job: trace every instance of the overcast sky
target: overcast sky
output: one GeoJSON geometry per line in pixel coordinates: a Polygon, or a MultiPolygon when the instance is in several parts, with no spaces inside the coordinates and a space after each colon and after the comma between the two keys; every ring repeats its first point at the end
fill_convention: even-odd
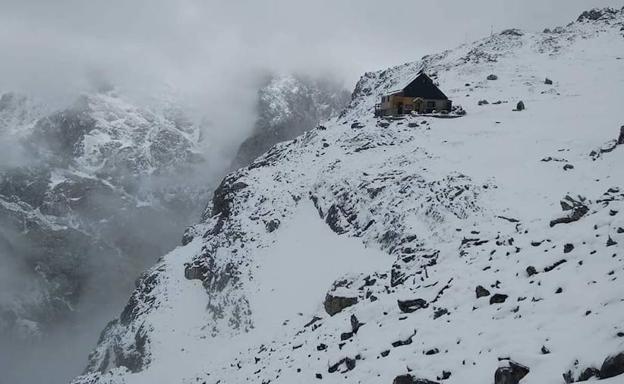
{"type": "Polygon", "coordinates": [[[113,81],[135,86],[145,86],[144,82],[163,81],[181,89],[196,89],[218,88],[235,79],[246,81],[261,70],[300,71],[316,73],[331,72],[344,79],[350,88],[363,71],[377,69],[417,59],[422,56],[486,36],[492,27],[496,30],[514,27],[538,31],[548,26],[562,25],[576,18],[581,11],[598,6],[623,7],[623,0],[448,0],[440,1],[396,0],[391,2],[380,0],[240,0],[106,0],[0,0],[0,87],[45,90],[67,89],[83,86],[89,73],[107,74],[113,81]]]}

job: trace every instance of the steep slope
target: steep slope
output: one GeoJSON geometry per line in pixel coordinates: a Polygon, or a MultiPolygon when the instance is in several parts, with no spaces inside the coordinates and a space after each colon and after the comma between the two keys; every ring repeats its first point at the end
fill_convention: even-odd
{"type": "Polygon", "coordinates": [[[257,107],[258,117],[251,135],[242,143],[234,160],[232,167],[234,169],[249,165],[253,160],[265,152],[278,142],[290,140],[312,129],[320,122],[335,116],[349,103],[349,93],[331,80],[317,80],[303,76],[285,75],[272,77],[268,84],[258,91],[258,103],[257,107]]]}
{"type": "Polygon", "coordinates": [[[341,116],[289,142],[274,147],[247,167],[225,177],[199,223],[185,232],[184,243],[142,276],[124,311],[103,332],[85,373],[73,383],[291,383],[295,382],[410,383],[491,383],[507,375],[522,377],[521,384],[547,384],[599,376],[608,384],[622,381],[617,359],[602,363],[609,355],[624,352],[624,304],[622,279],[624,275],[624,150],[619,105],[624,96],[624,10],[595,10],[583,14],[576,22],[540,34],[509,30],[477,42],[387,70],[365,74],[356,87],[350,106],[341,116]],[[417,116],[389,120],[373,118],[373,109],[380,96],[424,68],[452,100],[469,111],[465,117],[451,119],[417,116]],[[518,101],[525,103],[526,110],[514,111],[518,101]]]}

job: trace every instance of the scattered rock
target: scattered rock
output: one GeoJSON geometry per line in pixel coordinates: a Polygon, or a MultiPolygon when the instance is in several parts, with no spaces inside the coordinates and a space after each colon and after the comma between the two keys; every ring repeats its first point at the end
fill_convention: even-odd
{"type": "Polygon", "coordinates": [[[541,353],[544,354],[549,354],[551,353],[549,349],[547,347],[543,346],[541,348],[541,353]]]}
{"type": "Polygon", "coordinates": [[[600,372],[597,368],[589,367],[584,370],[579,376],[577,380],[579,382],[587,381],[588,380],[593,377],[595,377],[599,378],[600,376],[600,372]]]}
{"type": "Polygon", "coordinates": [[[524,34],[523,32],[518,29],[514,28],[510,29],[507,29],[503,31],[500,33],[501,35],[516,36],[523,36],[524,34]]]}
{"type": "Polygon", "coordinates": [[[529,277],[534,275],[538,273],[535,267],[534,266],[530,266],[526,268],[526,271],[529,277]]]}
{"type": "Polygon", "coordinates": [[[519,384],[520,380],[526,376],[530,372],[530,368],[510,360],[508,362],[508,366],[499,367],[495,373],[494,384],[519,384]]]}
{"type": "Polygon", "coordinates": [[[497,80],[498,78],[498,76],[494,74],[491,74],[487,76],[487,80],[497,80]]]}
{"type": "Polygon", "coordinates": [[[396,377],[393,381],[393,384],[438,384],[440,383],[425,379],[417,378],[409,374],[404,374],[406,375],[401,375],[396,377]]]}
{"type": "Polygon", "coordinates": [[[475,290],[477,299],[478,298],[488,296],[490,295],[490,293],[487,289],[480,285],[478,286],[477,286],[475,290]]]}
{"type": "Polygon", "coordinates": [[[353,334],[357,334],[358,331],[361,326],[365,324],[364,323],[360,323],[356,316],[355,315],[351,315],[350,319],[350,323],[352,328],[352,332],[353,334]]]}
{"type": "Polygon", "coordinates": [[[397,300],[398,306],[400,310],[404,313],[410,313],[422,308],[427,308],[428,304],[424,299],[418,298],[417,299],[409,300],[401,301],[403,300],[397,300]]]}
{"type": "Polygon", "coordinates": [[[494,294],[490,299],[490,304],[497,304],[504,303],[508,297],[509,296],[505,294],[501,294],[497,293],[498,294],[494,294]]]}
{"type": "Polygon", "coordinates": [[[571,210],[572,211],[568,216],[556,219],[550,221],[550,227],[553,227],[558,224],[574,222],[580,220],[583,216],[589,212],[589,208],[584,204],[585,199],[579,196],[578,200],[573,198],[569,196],[565,196],[560,202],[562,209],[565,211],[571,210]]]}
{"type": "Polygon", "coordinates": [[[390,123],[385,121],[382,121],[378,123],[379,126],[383,128],[386,128],[390,126],[390,123]]]}
{"type": "Polygon", "coordinates": [[[266,221],[265,227],[267,231],[267,232],[271,233],[278,229],[281,223],[279,219],[273,219],[267,222],[266,221]]]}

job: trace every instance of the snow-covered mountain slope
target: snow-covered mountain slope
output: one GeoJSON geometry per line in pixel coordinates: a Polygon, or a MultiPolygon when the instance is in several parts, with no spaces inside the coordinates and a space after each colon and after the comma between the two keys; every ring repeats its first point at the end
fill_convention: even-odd
{"type": "Polygon", "coordinates": [[[258,116],[252,134],[242,143],[232,165],[234,169],[249,165],[256,158],[279,142],[290,140],[312,129],[320,122],[336,116],[349,103],[349,93],[333,81],[326,79],[315,79],[304,76],[282,75],[271,78],[267,85],[259,89],[257,108],[258,116]]]}
{"type": "Polygon", "coordinates": [[[621,383],[622,359],[604,359],[624,351],[624,140],[620,107],[624,94],[624,11],[597,10],[554,32],[534,33],[509,30],[477,42],[387,70],[365,74],[356,87],[350,106],[337,118],[289,142],[274,147],[247,167],[225,177],[199,223],[185,232],[184,243],[142,276],[124,311],[103,332],[85,373],[73,383],[311,383],[491,383],[495,383],[555,384],[599,375],[605,383],[621,383]],[[423,69],[434,77],[448,96],[469,111],[465,117],[449,119],[417,116],[389,120],[373,118],[373,107],[383,93],[423,69]],[[513,111],[520,100],[527,109],[513,111]]]}
{"type": "Polygon", "coordinates": [[[132,289],[132,283],[141,270],[155,261],[155,255],[169,251],[190,219],[203,204],[207,190],[203,185],[199,190],[182,181],[202,160],[199,150],[199,128],[183,118],[172,109],[154,111],[137,107],[123,97],[111,92],[82,95],[71,107],[45,115],[29,98],[8,93],[0,98],[0,120],[3,138],[21,153],[21,158],[13,165],[4,164],[0,172],[0,263],[6,275],[0,296],[0,336],[10,335],[24,337],[44,335],[49,327],[72,313],[89,298],[87,307],[106,306],[108,300],[132,289]]]}

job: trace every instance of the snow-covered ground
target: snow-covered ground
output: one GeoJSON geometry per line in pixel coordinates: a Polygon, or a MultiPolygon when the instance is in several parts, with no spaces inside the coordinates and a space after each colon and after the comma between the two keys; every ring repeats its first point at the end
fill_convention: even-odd
{"type": "MultiPolygon", "coordinates": [[[[188,230],[184,242],[143,276],[122,315],[107,327],[90,359],[88,372],[73,383],[279,383],[308,382],[391,383],[399,374],[451,384],[494,383],[494,371],[509,358],[530,368],[521,384],[561,384],[565,373],[576,379],[589,367],[600,369],[605,358],[624,349],[624,145],[615,145],[624,121],[620,110],[624,92],[624,10],[541,34],[512,30],[412,63],[362,76],[351,103],[343,115],[292,141],[278,145],[248,167],[229,175],[217,190],[200,223],[188,230]],[[461,104],[469,114],[456,120],[417,116],[388,121],[373,117],[373,109],[380,96],[422,69],[432,76],[455,104],[461,104]],[[325,309],[338,296],[353,301],[331,317],[325,309]],[[527,106],[525,111],[512,111],[520,100],[527,106]]],[[[624,382],[623,375],[601,381],[610,384],[624,382]]]]}

